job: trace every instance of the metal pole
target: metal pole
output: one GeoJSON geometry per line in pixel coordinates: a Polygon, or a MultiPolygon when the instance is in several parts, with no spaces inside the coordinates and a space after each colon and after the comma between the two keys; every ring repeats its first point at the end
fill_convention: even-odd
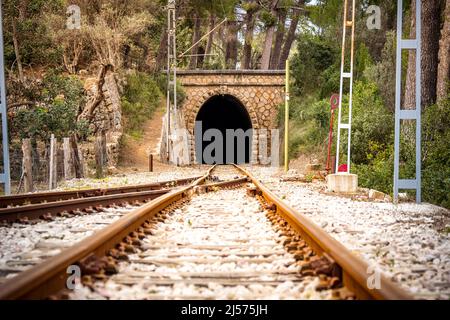
{"type": "Polygon", "coordinates": [[[396,66],[396,86],[395,109],[395,140],[394,145],[395,149],[394,154],[394,202],[398,203],[399,190],[403,189],[412,190],[416,190],[416,202],[421,203],[421,98],[421,27],[422,23],[421,18],[421,0],[416,0],[416,39],[403,39],[403,0],[397,0],[397,35],[396,66]],[[400,179],[400,168],[401,120],[416,121],[416,175],[415,179],[400,179]],[[416,80],[415,97],[416,105],[415,110],[404,110],[401,108],[402,80],[402,54],[403,50],[416,50],[416,74],[415,76],[416,80]]]}
{"type": "Polygon", "coordinates": [[[284,168],[286,172],[289,170],[289,103],[290,95],[289,97],[290,92],[289,87],[289,71],[290,69],[289,64],[289,60],[287,60],[286,63],[286,67],[285,74],[286,72],[285,95],[285,163],[284,168]]]}
{"type": "Polygon", "coordinates": [[[175,130],[177,127],[177,90],[176,86],[177,80],[177,64],[176,41],[176,11],[175,0],[168,0],[168,42],[167,77],[167,159],[170,164],[172,144],[172,123],[175,130]],[[171,102],[171,94],[173,100],[171,102]]]}
{"type": "Polygon", "coordinates": [[[343,29],[341,59],[341,64],[340,87],[339,96],[338,129],[336,153],[336,172],[338,172],[340,160],[341,130],[348,130],[347,162],[347,174],[350,174],[351,152],[351,138],[352,116],[353,90],[353,79],[354,49],[355,27],[355,22],[356,0],[352,0],[352,20],[347,20],[348,12],[348,0],[344,0],[344,8],[343,29]],[[349,104],[348,108],[349,114],[348,123],[342,123],[342,105],[344,92],[344,79],[349,79],[350,83],[349,94],[349,104]],[[345,48],[347,33],[347,28],[351,27],[350,69],[349,72],[345,72],[345,48]]]}
{"type": "Polygon", "coordinates": [[[7,111],[6,88],[5,84],[4,63],[4,53],[3,30],[2,7],[2,3],[0,0],[0,111],[1,115],[2,135],[3,159],[3,166],[4,172],[0,174],[0,183],[4,183],[4,191],[5,195],[10,195],[11,191],[10,170],[9,144],[8,135],[7,111]]]}

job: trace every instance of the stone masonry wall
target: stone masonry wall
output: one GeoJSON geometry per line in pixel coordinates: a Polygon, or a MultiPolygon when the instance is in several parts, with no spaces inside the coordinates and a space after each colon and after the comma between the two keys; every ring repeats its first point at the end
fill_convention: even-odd
{"type": "MultiPolygon", "coordinates": [[[[258,133],[260,129],[268,129],[269,131],[277,128],[277,117],[279,105],[283,103],[284,98],[285,75],[284,71],[241,71],[238,70],[234,71],[184,71],[178,73],[178,78],[182,84],[187,97],[181,108],[185,119],[187,129],[193,138],[195,124],[195,120],[200,109],[210,98],[216,95],[230,95],[238,99],[246,109],[250,116],[254,133],[252,152],[252,162],[259,163],[258,146],[258,133]]],[[[195,146],[192,138],[191,145],[191,158],[195,162],[195,146]]]]}

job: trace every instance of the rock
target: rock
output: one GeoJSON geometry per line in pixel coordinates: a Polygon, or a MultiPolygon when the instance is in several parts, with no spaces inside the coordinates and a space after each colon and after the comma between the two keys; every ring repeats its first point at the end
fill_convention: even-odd
{"type": "Polygon", "coordinates": [[[319,164],[307,164],[305,169],[306,169],[307,172],[313,172],[320,171],[321,169],[321,165],[319,164]]]}
{"type": "Polygon", "coordinates": [[[118,169],[116,167],[112,166],[110,166],[109,168],[108,166],[107,173],[109,175],[115,175],[119,173],[118,169]]]}
{"type": "Polygon", "coordinates": [[[385,194],[381,192],[376,190],[370,189],[369,192],[369,199],[374,200],[384,200],[386,195],[385,194]]]}

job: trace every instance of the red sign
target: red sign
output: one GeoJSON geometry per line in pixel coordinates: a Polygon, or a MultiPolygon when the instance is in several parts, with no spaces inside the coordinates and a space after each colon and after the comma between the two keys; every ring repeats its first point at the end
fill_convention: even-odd
{"type": "Polygon", "coordinates": [[[330,100],[331,110],[336,110],[339,106],[339,95],[337,94],[333,94],[330,100]]]}

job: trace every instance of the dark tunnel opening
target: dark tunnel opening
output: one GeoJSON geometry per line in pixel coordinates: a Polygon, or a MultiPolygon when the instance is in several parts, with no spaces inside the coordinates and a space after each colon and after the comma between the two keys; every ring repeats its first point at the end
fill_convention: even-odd
{"type": "Polygon", "coordinates": [[[250,163],[251,156],[252,134],[252,126],[250,117],[246,109],[239,100],[230,95],[218,95],[212,97],[201,107],[196,119],[195,142],[196,154],[197,162],[203,164],[222,164],[233,163],[237,164],[250,163]],[[205,132],[210,129],[217,129],[221,133],[223,141],[217,140],[216,136],[208,138],[208,133],[205,137],[205,132]],[[245,134],[242,140],[230,135],[230,131],[226,129],[232,129],[235,135],[243,132],[237,129],[242,129],[245,134]],[[207,155],[211,154],[213,159],[207,155]],[[201,126],[198,125],[201,121],[201,126]]]}

